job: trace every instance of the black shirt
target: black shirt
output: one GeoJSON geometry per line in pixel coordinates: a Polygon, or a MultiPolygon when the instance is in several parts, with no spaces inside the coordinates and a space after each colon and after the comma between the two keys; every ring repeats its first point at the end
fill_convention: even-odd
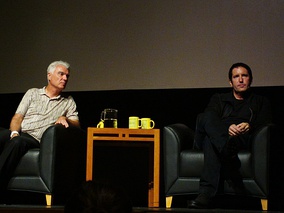
{"type": "Polygon", "coordinates": [[[232,124],[236,124],[236,125],[240,123],[245,122],[249,123],[251,116],[251,111],[248,102],[245,100],[239,100],[235,99],[233,102],[233,110],[228,117],[224,119],[225,122],[230,125],[232,124]]]}

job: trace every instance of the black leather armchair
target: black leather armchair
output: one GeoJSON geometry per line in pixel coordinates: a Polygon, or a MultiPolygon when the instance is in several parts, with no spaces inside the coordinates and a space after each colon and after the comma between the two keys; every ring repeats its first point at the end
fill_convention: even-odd
{"type": "MultiPolygon", "coordinates": [[[[172,196],[179,195],[198,194],[200,177],[203,166],[203,151],[192,150],[194,139],[194,131],[185,125],[183,124],[173,124],[168,126],[164,127],[163,134],[164,162],[164,171],[166,203],[167,207],[171,207],[172,196]]],[[[271,139],[271,132],[275,125],[266,125],[253,136],[251,150],[239,152],[239,157],[241,161],[241,172],[244,184],[247,191],[247,195],[261,198],[261,201],[263,210],[267,210],[269,190],[269,160],[270,156],[269,154],[271,139]]],[[[224,194],[235,194],[226,182],[224,184],[224,194]]]]}
{"type": "Polygon", "coordinates": [[[79,128],[71,126],[67,128],[61,125],[55,125],[50,127],[44,132],[40,145],[40,149],[31,149],[21,159],[8,185],[8,190],[22,191],[26,191],[40,193],[45,193],[47,205],[52,205],[54,200],[57,200],[60,204],[65,203],[69,195],[71,195],[74,189],[80,185],[85,180],[86,156],[86,132],[79,128]]]}

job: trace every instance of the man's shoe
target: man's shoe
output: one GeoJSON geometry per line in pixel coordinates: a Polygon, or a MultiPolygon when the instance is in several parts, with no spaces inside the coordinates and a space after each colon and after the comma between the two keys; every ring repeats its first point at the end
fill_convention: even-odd
{"type": "Polygon", "coordinates": [[[210,200],[209,196],[208,196],[205,194],[199,194],[197,198],[194,200],[192,200],[188,201],[188,208],[201,209],[205,209],[209,208],[210,200]]]}

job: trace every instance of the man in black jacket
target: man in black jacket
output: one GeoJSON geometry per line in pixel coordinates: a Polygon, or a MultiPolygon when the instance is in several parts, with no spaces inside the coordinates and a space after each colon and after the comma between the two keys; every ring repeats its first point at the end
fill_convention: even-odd
{"type": "Polygon", "coordinates": [[[264,97],[253,93],[250,87],[253,79],[252,72],[249,66],[243,63],[237,63],[232,65],[229,71],[229,82],[232,88],[232,92],[223,94],[217,94],[213,95],[205,111],[198,116],[197,121],[195,139],[195,148],[204,150],[204,166],[200,181],[199,195],[196,199],[188,202],[188,208],[209,208],[211,199],[215,196],[217,192],[222,171],[224,171],[224,177],[229,184],[234,189],[236,193],[246,193],[239,170],[241,164],[237,154],[240,149],[248,149],[250,145],[250,136],[258,129],[264,125],[272,122],[272,118],[270,102],[264,97]]]}

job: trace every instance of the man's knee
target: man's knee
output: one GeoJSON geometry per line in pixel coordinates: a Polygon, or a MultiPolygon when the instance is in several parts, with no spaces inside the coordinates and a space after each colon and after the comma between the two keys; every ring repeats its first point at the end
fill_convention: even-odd
{"type": "Polygon", "coordinates": [[[1,153],[5,146],[6,142],[10,140],[10,130],[2,128],[0,128],[0,153],[1,153]]]}
{"type": "Polygon", "coordinates": [[[205,134],[203,126],[204,126],[203,123],[203,117],[204,113],[201,113],[197,115],[196,122],[196,126],[194,140],[193,148],[197,150],[202,150],[202,146],[203,140],[204,140],[206,135],[205,134]]]}
{"type": "Polygon", "coordinates": [[[6,141],[10,139],[10,137],[11,131],[8,129],[0,128],[0,144],[2,141],[6,141]]]}
{"type": "Polygon", "coordinates": [[[204,124],[206,120],[205,118],[205,116],[206,118],[205,113],[200,113],[197,115],[196,124],[197,129],[199,127],[204,125],[202,124],[204,124]]]}
{"type": "Polygon", "coordinates": [[[196,121],[196,128],[200,130],[205,130],[206,132],[206,128],[210,128],[216,124],[220,119],[216,114],[216,113],[209,111],[208,111],[198,114],[196,121]]]}

